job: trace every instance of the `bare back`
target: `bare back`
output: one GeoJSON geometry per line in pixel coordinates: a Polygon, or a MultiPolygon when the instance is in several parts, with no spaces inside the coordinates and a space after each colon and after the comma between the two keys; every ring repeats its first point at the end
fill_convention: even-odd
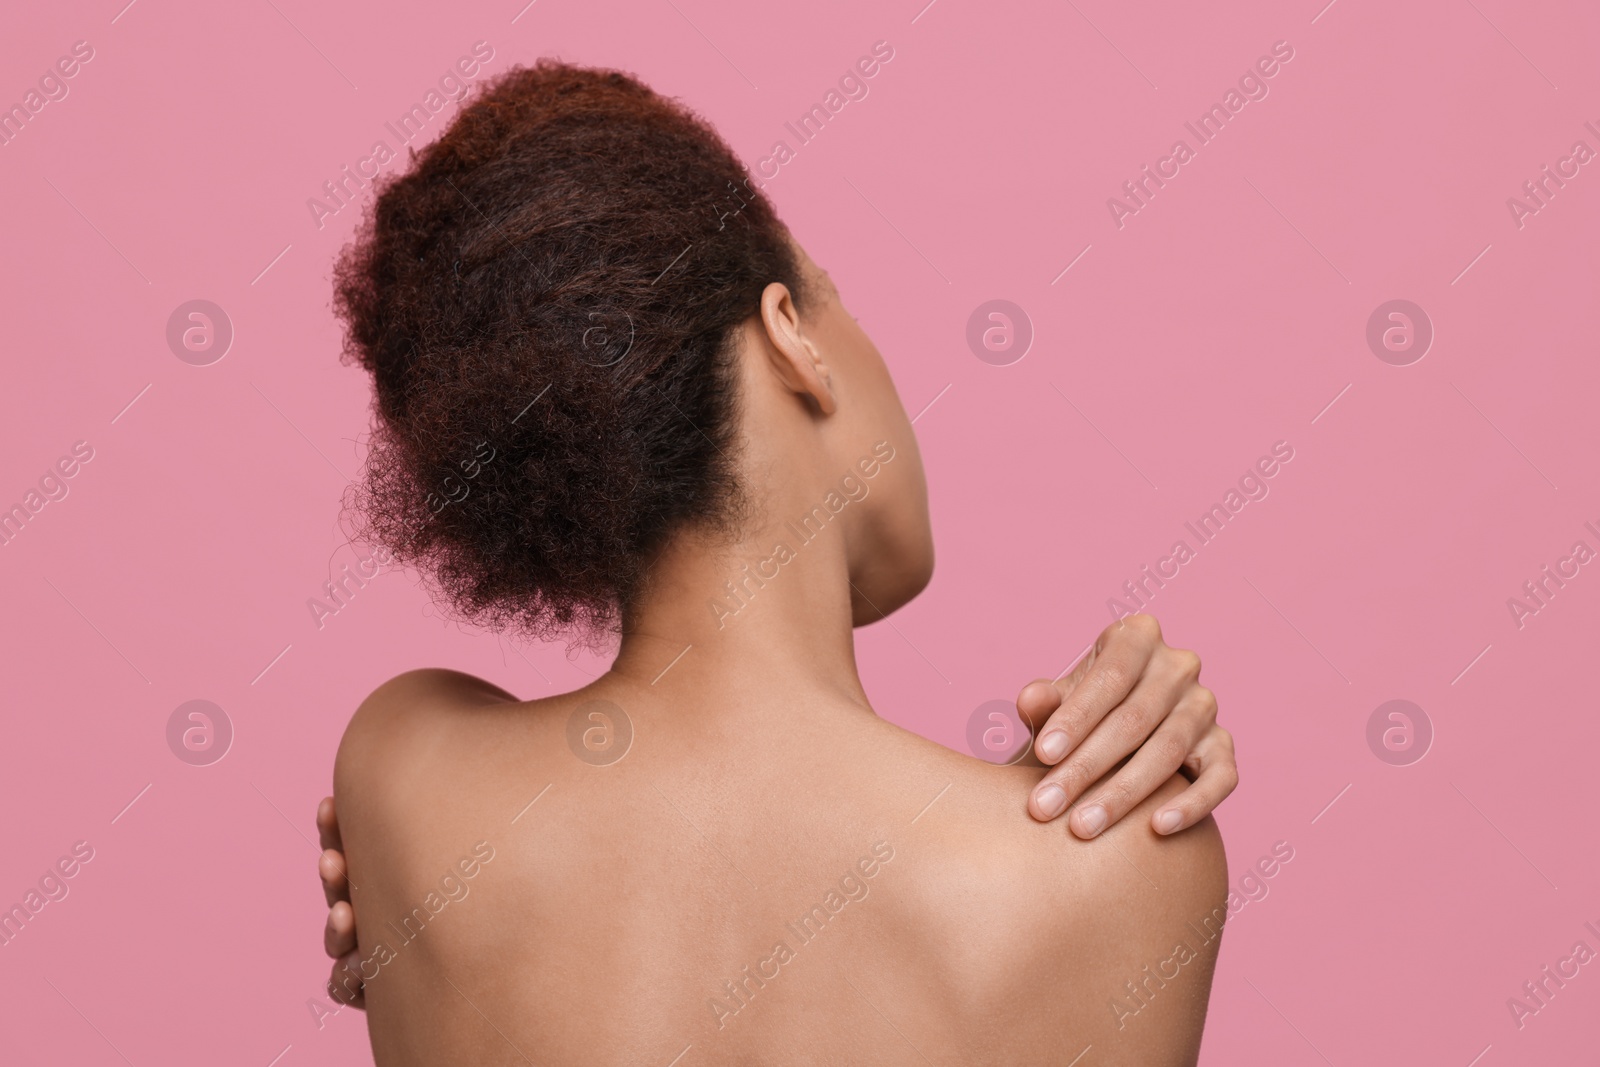
{"type": "Polygon", "coordinates": [[[954,753],[845,703],[794,707],[783,694],[751,694],[735,720],[599,683],[577,693],[524,704],[467,675],[424,670],[402,676],[373,694],[352,722],[338,756],[335,787],[357,911],[372,1044],[377,1063],[787,1064],[1068,1063],[1086,1047],[1088,1064],[1191,1064],[1197,1055],[1227,887],[1220,839],[1211,820],[1166,840],[1149,831],[1149,813],[1180,789],[1176,778],[1094,842],[1075,840],[1062,823],[1038,824],[1024,810],[1037,769],[1000,768],[954,753]]]}

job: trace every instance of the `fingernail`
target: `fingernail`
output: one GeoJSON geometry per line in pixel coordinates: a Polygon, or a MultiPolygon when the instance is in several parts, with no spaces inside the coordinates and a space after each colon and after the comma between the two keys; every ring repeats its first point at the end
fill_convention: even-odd
{"type": "Polygon", "coordinates": [[[1091,837],[1099,834],[1106,824],[1108,816],[1105,808],[1097,804],[1081,809],[1079,816],[1079,823],[1085,833],[1091,837]]]}
{"type": "Polygon", "coordinates": [[[1182,819],[1181,811],[1174,810],[1168,810],[1157,815],[1155,819],[1155,825],[1158,832],[1169,833],[1177,828],[1182,819]]]}
{"type": "Polygon", "coordinates": [[[1061,758],[1065,753],[1068,747],[1068,737],[1064,731],[1056,730],[1045,735],[1041,740],[1039,746],[1039,751],[1042,758],[1047,761],[1053,762],[1061,758]]]}
{"type": "Polygon", "coordinates": [[[1064,810],[1066,803],[1066,794],[1059,786],[1049,785],[1039,790],[1035,795],[1036,807],[1048,818],[1053,818],[1058,815],[1064,810]]]}

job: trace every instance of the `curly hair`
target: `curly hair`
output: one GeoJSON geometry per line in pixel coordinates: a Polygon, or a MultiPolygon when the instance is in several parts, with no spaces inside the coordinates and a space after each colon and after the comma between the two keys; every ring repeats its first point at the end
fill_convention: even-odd
{"type": "Polygon", "coordinates": [[[482,82],[443,136],[413,155],[407,171],[381,179],[355,239],[341,254],[335,270],[335,311],[347,328],[343,358],[370,371],[375,384],[374,419],[365,473],[345,501],[361,537],[386,546],[400,562],[417,567],[459,617],[492,629],[585,642],[615,630],[666,537],[688,524],[733,530],[747,506],[733,463],[737,450],[736,327],[754,313],[767,283],[784,282],[803,308],[807,292],[799,255],[771,204],[715,130],[696,114],[623,73],[542,60],[482,82]]]}

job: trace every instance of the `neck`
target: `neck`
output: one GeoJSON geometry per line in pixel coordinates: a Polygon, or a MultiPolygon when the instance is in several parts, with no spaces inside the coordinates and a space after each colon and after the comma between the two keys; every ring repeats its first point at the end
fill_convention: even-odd
{"type": "Polygon", "coordinates": [[[776,516],[733,545],[690,533],[672,541],[653,566],[645,589],[624,618],[623,641],[610,673],[662,696],[690,695],[706,714],[737,714],[750,694],[766,692],[831,696],[869,707],[855,664],[846,528],[839,520],[800,525],[776,516]]]}

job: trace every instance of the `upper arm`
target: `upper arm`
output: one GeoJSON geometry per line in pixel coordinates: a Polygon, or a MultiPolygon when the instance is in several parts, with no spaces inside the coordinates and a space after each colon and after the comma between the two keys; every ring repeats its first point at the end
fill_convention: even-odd
{"type": "Polygon", "coordinates": [[[334,765],[334,792],[341,833],[352,874],[401,853],[408,842],[443,814],[439,800],[448,789],[464,733],[463,715],[489,704],[517,701],[514,696],[478,678],[451,670],[425,669],[406,672],[380,685],[354,712],[341,741],[334,765]]]}
{"type": "Polygon", "coordinates": [[[1067,853],[1078,853],[1070,875],[1063,878],[1062,894],[1073,900],[1057,929],[1071,966],[1053,968],[1049,983],[1058,997],[1070,999],[1077,1026],[1094,1042],[1098,1064],[1193,1064],[1198,1053],[1227,906],[1228,880],[1225,853],[1216,823],[1209,816],[1191,828],[1166,837],[1150,829],[1151,813],[1188,783],[1175,778],[1093,842],[1064,841],[1067,853]]]}
{"type": "Polygon", "coordinates": [[[1128,827],[1127,859],[1141,868],[1135,906],[1125,918],[1127,940],[1132,953],[1105,1008],[1107,1032],[1166,1052],[1172,1063],[1193,1063],[1197,1058],[1227,910],[1228,876],[1221,834],[1210,815],[1194,826],[1171,836],[1156,835],[1148,825],[1155,803],[1128,827]]]}
{"type": "Polygon", "coordinates": [[[334,770],[334,793],[349,874],[352,904],[360,918],[357,930],[359,969],[366,984],[368,1017],[378,1063],[422,1062],[418,1052],[437,1039],[437,1012],[430,1013],[438,994],[431,954],[438,946],[437,935],[408,947],[393,932],[422,906],[423,920],[435,911],[428,895],[438,896],[440,874],[457,856],[461,830],[451,798],[460,791],[462,751],[472,751],[471,714],[485,705],[516,700],[510,694],[469,675],[443,670],[416,670],[397,676],[377,688],[353,713],[340,744],[334,770]]]}

